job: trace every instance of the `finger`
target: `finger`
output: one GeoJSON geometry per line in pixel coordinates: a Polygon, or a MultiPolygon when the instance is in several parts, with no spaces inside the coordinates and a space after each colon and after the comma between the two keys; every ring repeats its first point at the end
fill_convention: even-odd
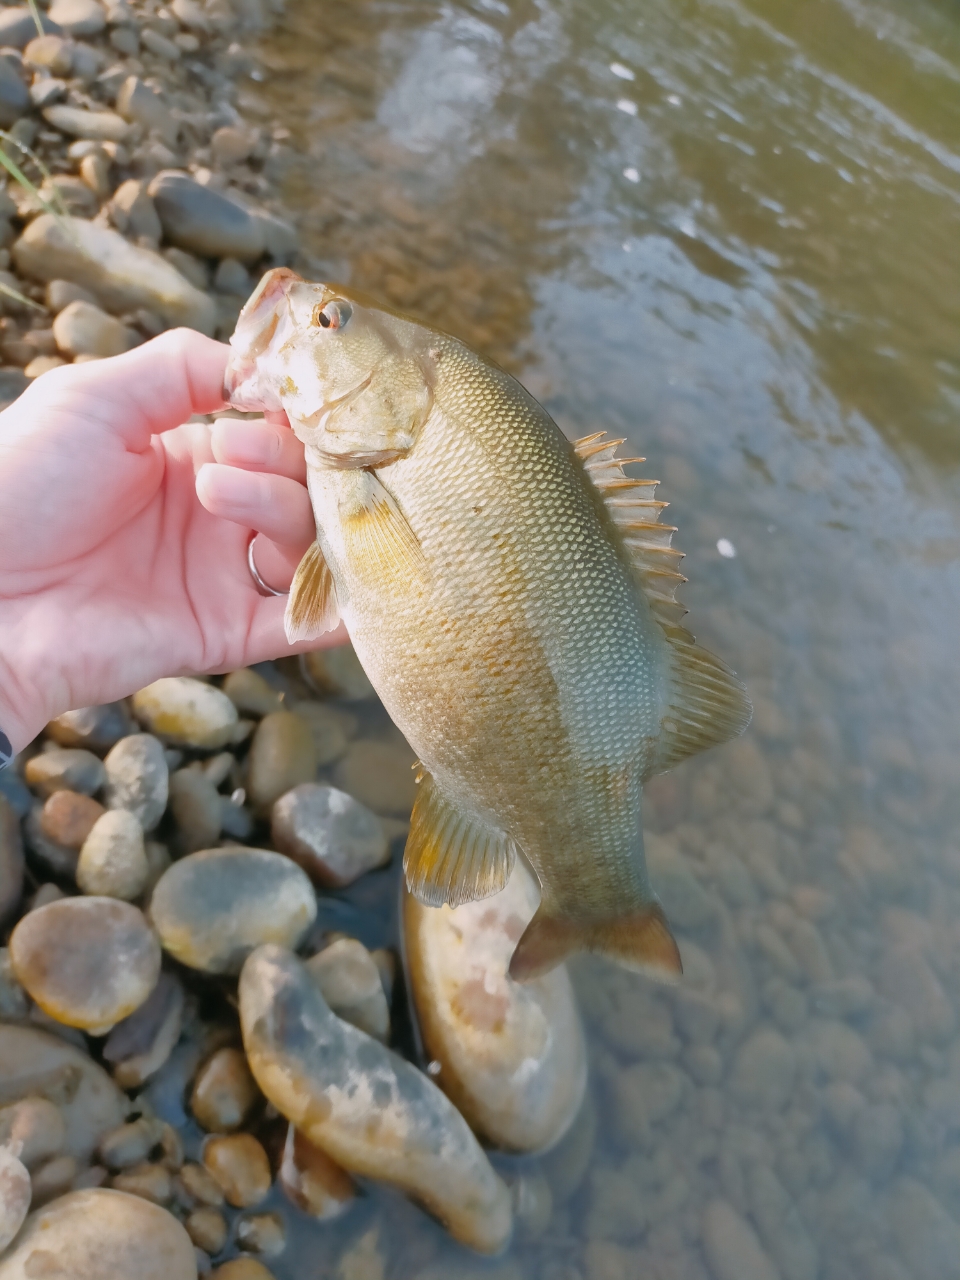
{"type": "Polygon", "coordinates": [[[300,562],[305,548],[279,544],[259,534],[254,538],[252,556],[257,572],[264,583],[273,590],[285,592],[289,590],[297,567],[300,562]]]}
{"type": "Polygon", "coordinates": [[[310,650],[339,646],[348,641],[348,636],[343,624],[318,638],[291,646],[286,639],[283,622],[286,602],[282,597],[256,597],[257,602],[251,619],[245,630],[243,652],[237,654],[235,660],[226,669],[254,664],[258,662],[292,655],[310,650]]]}
{"type": "Polygon", "coordinates": [[[196,487],[200,502],[210,513],[264,533],[270,539],[285,546],[299,548],[300,555],[316,537],[316,526],[308,494],[304,486],[287,477],[247,471],[217,463],[205,463],[197,472],[196,487]]]}
{"type": "Polygon", "coordinates": [[[306,474],[303,445],[288,427],[265,421],[243,420],[226,417],[215,420],[211,432],[212,451],[217,462],[250,471],[266,471],[285,476],[305,484],[306,474]]]}

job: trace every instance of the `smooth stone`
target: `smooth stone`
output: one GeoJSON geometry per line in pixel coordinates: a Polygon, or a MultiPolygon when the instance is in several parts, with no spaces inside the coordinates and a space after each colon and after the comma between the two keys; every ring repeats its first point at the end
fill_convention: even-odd
{"type": "Polygon", "coordinates": [[[158,825],[168,803],[169,787],[169,772],[163,746],[159,740],[151,734],[133,733],[116,743],[106,757],[104,763],[106,778],[104,799],[108,809],[125,809],[135,816],[145,832],[150,832],[158,825]]]}
{"type": "Polygon", "coordinates": [[[141,912],[127,903],[106,897],[79,897],[52,902],[22,918],[10,936],[10,956],[16,976],[36,1003],[51,1017],[64,1024],[101,1034],[142,1005],[156,984],[160,969],[160,946],[141,912]]]}
{"type": "Polygon", "coordinates": [[[306,969],[289,950],[266,945],[250,955],[241,974],[239,992],[244,1044],[252,1072],[269,1101],[309,1139],[347,1170],[396,1184],[424,1204],[461,1242],[481,1252],[495,1253],[504,1247],[511,1233],[511,1194],[493,1170],[462,1116],[428,1078],[387,1048],[332,1015],[306,969]]]}
{"type": "Polygon", "coordinates": [[[253,1207],[261,1202],[270,1190],[272,1179],[269,1161],[263,1146],[251,1134],[232,1134],[208,1138],[203,1147],[203,1165],[221,1188],[228,1203],[237,1208],[253,1207]]]}
{"type": "Polygon", "coordinates": [[[615,1093],[618,1128],[623,1138],[643,1148],[649,1143],[652,1127],[671,1116],[679,1106],[684,1094],[684,1074],[669,1062],[638,1062],[624,1068],[617,1079],[615,1093]]]}
{"type": "Polygon", "coordinates": [[[650,877],[668,918],[674,927],[680,929],[698,929],[712,920],[717,913],[717,905],[690,870],[682,854],[665,838],[651,833],[645,837],[645,846],[650,877]]]}
{"type": "Polygon", "coordinates": [[[190,284],[172,265],[155,252],[130,244],[118,231],[78,218],[55,218],[46,213],[32,220],[10,250],[18,270],[28,278],[40,280],[68,279],[90,290],[107,310],[122,312],[146,307],[171,325],[184,325],[212,335],[216,322],[216,308],[213,300],[190,284]]]}
{"type": "Polygon", "coordinates": [[[88,796],[65,790],[53,792],[44,803],[40,816],[40,828],[44,836],[63,847],[79,851],[96,822],[106,811],[102,805],[88,796]]]}
{"type": "Polygon", "coordinates": [[[239,718],[236,708],[227,695],[213,685],[188,677],[167,677],[157,681],[134,694],[132,704],[134,713],[141,722],[165,743],[171,746],[213,751],[221,749],[232,740],[239,718]]]}
{"type": "Polygon", "coordinates": [[[143,27],[141,31],[141,43],[151,53],[169,62],[176,62],[181,58],[181,51],[179,46],[149,27],[143,27]]]}
{"type": "Polygon", "coordinates": [[[715,1275],[717,1280],[780,1280],[779,1273],[763,1249],[752,1228],[726,1200],[714,1199],[704,1209],[701,1230],[704,1253],[715,1275]]]}
{"type": "Polygon", "coordinates": [[[276,800],[299,784],[314,780],[317,764],[312,732],[301,718],[288,711],[274,711],[263,717],[254,733],[248,758],[247,773],[247,795],[253,810],[266,815],[276,800]]]}
{"type": "Polygon", "coordinates": [[[70,1156],[60,1156],[46,1163],[31,1176],[32,1194],[31,1207],[35,1210],[69,1191],[78,1175],[79,1167],[76,1160],[70,1156]]]}
{"type": "Polygon", "coordinates": [[[188,1162],[178,1172],[178,1182],[188,1204],[198,1203],[203,1205],[220,1208],[226,1202],[221,1186],[202,1165],[188,1162]]]}
{"type": "Polygon", "coordinates": [[[54,0],[48,12],[51,20],[56,23],[69,35],[75,37],[93,36],[103,31],[106,25],[106,15],[102,6],[95,0],[54,0]]]}
{"type": "Polygon", "coordinates": [[[82,749],[56,748],[39,754],[28,760],[24,768],[24,777],[29,786],[45,797],[60,789],[75,791],[91,796],[103,786],[106,776],[103,763],[92,753],[82,749]]]}
{"type": "Polygon", "coordinates": [[[939,1043],[947,1041],[955,1032],[956,1018],[952,1002],[918,946],[900,945],[889,948],[880,958],[878,983],[881,993],[894,1004],[908,1011],[919,1038],[939,1043]]]}
{"type": "Polygon", "coordinates": [[[244,266],[234,258],[227,257],[220,262],[214,274],[213,284],[215,289],[222,293],[244,296],[250,292],[251,282],[250,277],[244,266]]]}
{"type": "Polygon", "coordinates": [[[19,817],[13,805],[0,793],[0,923],[18,906],[22,895],[24,872],[24,856],[19,817]]]}
{"type": "Polygon", "coordinates": [[[66,362],[60,356],[40,355],[29,361],[23,372],[30,378],[37,378],[53,369],[64,366],[66,362]]]}
{"type": "Polygon", "coordinates": [[[351,744],[343,758],[335,766],[333,776],[336,785],[376,812],[388,815],[409,817],[416,795],[417,787],[414,771],[415,758],[408,746],[388,742],[361,740],[351,744]]]}
{"type": "MultiPolygon", "coordinates": [[[[0,47],[23,49],[38,34],[34,15],[28,6],[0,7],[0,47]]],[[[45,33],[63,34],[62,29],[45,14],[41,13],[41,25],[45,33]]]]}
{"type": "Polygon", "coordinates": [[[244,263],[252,262],[261,257],[266,247],[264,230],[258,219],[248,210],[219,192],[201,185],[183,171],[169,169],[160,172],[151,182],[149,189],[168,240],[179,247],[206,257],[233,257],[244,263]]]}
{"type": "Polygon", "coordinates": [[[50,840],[43,832],[41,822],[43,808],[37,804],[29,813],[22,827],[31,864],[38,865],[43,877],[51,876],[65,880],[72,880],[75,874],[78,857],[78,851],[50,840]]]}
{"type": "Polygon", "coordinates": [[[93,355],[101,358],[121,354],[140,344],[142,339],[139,333],[123,324],[96,306],[82,301],[76,301],[71,303],[56,316],[52,327],[59,351],[74,357],[81,355],[93,355]]]}
{"type": "Polygon", "coordinates": [[[319,1147],[313,1144],[291,1124],[288,1128],[278,1179],[280,1186],[290,1201],[303,1212],[320,1221],[329,1221],[342,1215],[353,1203],[357,1194],[356,1187],[349,1175],[319,1147]]]}
{"type": "Polygon", "coordinates": [[[70,1280],[175,1280],[197,1280],[196,1258],[188,1234],[172,1214],[142,1198],[114,1190],[99,1188],[71,1192],[29,1216],[11,1251],[0,1262],[0,1280],[56,1280],[70,1276],[70,1280]]]}
{"type": "Polygon", "coordinates": [[[59,1155],[63,1152],[67,1137],[66,1124],[59,1108],[48,1099],[38,1096],[29,1096],[21,1100],[0,1109],[0,1151],[4,1144],[16,1144],[21,1162],[31,1171],[45,1161],[59,1155]]]}
{"type": "Polygon", "coordinates": [[[110,218],[119,231],[136,239],[142,244],[149,241],[149,247],[156,247],[162,238],[162,228],[152,200],[147,192],[146,184],[135,179],[128,179],[117,188],[109,203],[110,218]]]}
{"type": "Polygon", "coordinates": [[[257,672],[249,668],[241,668],[228,674],[224,681],[223,691],[232,701],[241,715],[260,717],[283,709],[283,701],[280,694],[257,672]]]}
{"type": "Polygon", "coordinates": [[[95,111],[63,104],[45,107],[42,113],[46,121],[61,132],[77,138],[122,143],[130,136],[132,126],[113,111],[95,111]]]}
{"type": "Polygon", "coordinates": [[[259,1090],[251,1074],[243,1052],[238,1048],[225,1047],[218,1050],[201,1068],[194,1082],[190,1104],[194,1116],[202,1127],[209,1132],[232,1132],[243,1125],[260,1096],[259,1090]]]}
{"type": "MultiPolygon", "coordinates": [[[[135,731],[135,726],[123,702],[116,702],[69,711],[53,720],[47,725],[46,734],[62,746],[86,748],[94,752],[107,751],[122,738],[135,731]]],[[[79,296],[87,292],[66,281],[52,281],[47,290],[48,305],[57,313],[76,300],[92,302],[93,298],[79,296]]]]}
{"type": "Polygon", "coordinates": [[[30,1174],[15,1152],[6,1146],[0,1144],[0,1254],[7,1248],[19,1231],[27,1215],[33,1193],[30,1174]]]}
{"type": "Polygon", "coordinates": [[[6,1022],[24,1020],[28,1015],[30,1002],[24,990],[14,974],[7,947],[0,947],[0,1021],[6,1022]]]}
{"type": "Polygon", "coordinates": [[[277,1257],[283,1252],[286,1245],[286,1235],[283,1221],[278,1214],[264,1213],[253,1215],[246,1215],[237,1220],[236,1235],[238,1245],[243,1249],[269,1257],[277,1257]]]}
{"type": "Polygon", "coordinates": [[[122,84],[116,98],[115,104],[117,112],[128,121],[141,125],[147,130],[156,130],[166,144],[173,145],[176,141],[178,130],[177,123],[160,95],[136,76],[130,76],[122,84]]]}
{"type": "Polygon", "coordinates": [[[441,1065],[436,1081],[479,1135],[496,1146],[516,1151],[539,1151],[555,1145],[574,1121],[585,1095],[587,1068],[586,1045],[573,991],[565,965],[527,983],[517,983],[508,976],[509,963],[518,939],[537,909],[540,894],[534,879],[519,861],[505,889],[494,896],[455,908],[426,908],[404,889],[402,917],[410,984],[427,1056],[441,1065]]]}
{"type": "Polygon", "coordinates": [[[175,839],[176,851],[181,854],[189,854],[214,845],[220,837],[222,826],[222,798],[213,783],[198,770],[189,768],[176,771],[170,777],[169,807],[177,828],[175,839]]]}
{"type": "Polygon", "coordinates": [[[122,1125],[104,1135],[99,1145],[98,1155],[103,1164],[114,1173],[142,1164],[160,1140],[161,1126],[155,1119],[142,1117],[122,1125]]]}
{"type": "Polygon", "coordinates": [[[186,1219],[184,1225],[194,1244],[212,1256],[220,1253],[226,1245],[228,1234],[228,1226],[222,1214],[216,1209],[209,1207],[201,1207],[190,1213],[186,1219]]]}
{"type": "Polygon", "coordinates": [[[336,941],[306,962],[306,967],[327,1004],[335,1015],[385,1044],[390,1035],[390,1014],[378,966],[367,949],[356,939],[344,938],[336,941]]]}
{"type": "Polygon", "coordinates": [[[104,1060],[114,1065],[114,1076],[120,1086],[126,1089],[138,1088],[165,1064],[179,1039],[184,1005],[184,991],[178,980],[171,974],[161,973],[159,980],[145,1003],[113,1028],[103,1047],[104,1060]]]}
{"type": "Polygon", "coordinates": [[[344,713],[339,709],[316,702],[303,701],[294,704],[290,709],[297,715],[304,719],[309,726],[313,735],[318,766],[326,766],[340,758],[346,751],[349,739],[344,724],[344,713]]]}
{"type": "MultiPolygon", "coordinates": [[[[13,66],[5,59],[0,59],[0,127],[8,128],[29,108],[31,100],[29,91],[13,66]]],[[[57,37],[44,37],[52,40],[57,37]]]]}
{"type": "Polygon", "coordinates": [[[128,901],[136,899],[145,890],[149,876],[149,866],[146,854],[143,830],[135,815],[124,809],[107,810],[97,821],[81,848],[76,871],[76,882],[82,893],[128,901]]]}
{"type": "Polygon", "coordinates": [[[5,1023],[0,1038],[0,1103],[9,1103],[32,1097],[43,1097],[58,1106],[66,1126],[65,1151],[81,1162],[88,1161],[103,1134],[121,1123],[127,1110],[127,1099],[106,1072],[84,1052],[54,1034],[31,1027],[5,1023]]]}
{"type": "Polygon", "coordinates": [[[190,967],[213,973],[238,973],[248,953],[265,942],[276,942],[295,948],[300,944],[316,917],[316,897],[307,875],[288,859],[272,851],[242,847],[198,851],[173,864],[155,886],[149,912],[165,950],[190,967]]]}
{"type": "Polygon", "coordinates": [[[120,1191],[125,1191],[160,1205],[167,1205],[173,1197],[173,1181],[170,1171],[160,1164],[145,1162],[124,1172],[114,1175],[111,1181],[111,1186],[120,1191]]]}
{"type": "Polygon", "coordinates": [[[380,818],[343,790],[310,781],[294,788],[275,801],[271,816],[271,832],[274,845],[303,868],[314,882],[325,887],[336,888],[348,885],[367,872],[389,861],[389,844],[380,818]]]}
{"type": "Polygon", "coordinates": [[[374,696],[375,692],[350,643],[333,648],[316,650],[301,655],[300,662],[301,671],[308,685],[323,696],[341,698],[348,701],[364,700],[374,696]]]}
{"type": "Polygon", "coordinates": [[[746,1107],[771,1114],[781,1111],[786,1105],[793,1091],[796,1074],[796,1057],[793,1047],[779,1032],[771,1028],[761,1028],[754,1032],[739,1049],[734,1061],[730,1084],[731,1093],[746,1107]]]}
{"type": "Polygon", "coordinates": [[[255,147],[255,140],[247,131],[231,126],[222,126],[213,133],[210,142],[211,152],[216,163],[227,165],[241,163],[249,158],[255,147]]]}
{"type": "Polygon", "coordinates": [[[868,1074],[873,1056],[861,1035],[845,1023],[834,1020],[812,1020],[804,1031],[804,1043],[818,1069],[826,1078],[856,1084],[868,1074]]]}
{"type": "Polygon", "coordinates": [[[255,1259],[248,1257],[238,1257],[223,1264],[210,1273],[209,1280],[274,1280],[273,1274],[261,1263],[255,1259]]]}

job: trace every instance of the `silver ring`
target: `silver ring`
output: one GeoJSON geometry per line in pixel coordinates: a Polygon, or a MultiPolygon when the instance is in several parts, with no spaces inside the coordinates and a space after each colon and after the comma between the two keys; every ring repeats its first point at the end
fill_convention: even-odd
{"type": "Polygon", "coordinates": [[[248,542],[247,557],[248,569],[255,584],[261,595],[277,597],[289,595],[289,590],[277,590],[272,588],[263,580],[256,567],[254,559],[254,543],[257,535],[255,531],[248,542]]]}

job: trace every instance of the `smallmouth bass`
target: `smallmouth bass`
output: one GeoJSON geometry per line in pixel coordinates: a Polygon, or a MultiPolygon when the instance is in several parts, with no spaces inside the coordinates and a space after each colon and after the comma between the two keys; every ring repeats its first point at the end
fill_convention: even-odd
{"type": "Polygon", "coordinates": [[[519,852],[541,882],[541,906],[517,943],[509,972],[520,980],[544,972],[578,949],[600,952],[632,967],[679,975],[680,955],[648,878],[643,851],[641,790],[644,779],[743,731],[752,711],[741,682],[680,625],[678,560],[652,482],[630,478],[603,433],[572,444],[518,382],[450,336],[398,315],[349,288],[308,282],[282,267],[268,272],[242,311],[233,339],[225,390],[235,408],[284,411],[304,447],[318,539],[296,570],[285,623],[290,642],[317,637],[342,618],[368,677],[422,762],[404,863],[408,888],[425,905],[454,905],[494,894],[504,886],[519,852]]]}

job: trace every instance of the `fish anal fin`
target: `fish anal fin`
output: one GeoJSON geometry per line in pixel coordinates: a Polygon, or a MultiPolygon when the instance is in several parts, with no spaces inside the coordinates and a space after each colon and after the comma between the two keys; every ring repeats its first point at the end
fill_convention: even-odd
{"type": "Polygon", "coordinates": [[[286,637],[290,644],[312,640],[337,627],[339,619],[335,589],[331,573],[318,544],[314,542],[306,552],[296,570],[289,594],[284,619],[286,637]]]}
{"type": "Polygon", "coordinates": [[[505,887],[516,860],[516,847],[507,835],[475,814],[471,814],[445,795],[429,773],[422,772],[404,854],[404,871],[408,889],[423,905],[436,906],[447,904],[452,907],[491,896],[505,887]]]}
{"type": "Polygon", "coordinates": [[[343,512],[343,532],[353,554],[360,557],[372,568],[393,576],[406,577],[423,574],[426,570],[426,561],[420,542],[405,515],[393,497],[373,474],[365,473],[365,482],[362,494],[356,495],[349,510],[343,512]]]}
{"type": "Polygon", "coordinates": [[[680,953],[660,905],[653,901],[633,912],[607,917],[578,917],[552,914],[541,905],[519,940],[510,963],[509,975],[517,981],[527,981],[549,971],[570,955],[582,951],[600,954],[633,970],[644,972],[668,981],[677,981],[683,972],[680,953]]]}
{"type": "Polygon", "coordinates": [[[664,630],[671,652],[671,685],[667,709],[662,718],[657,753],[650,772],[659,772],[698,752],[732,739],[744,731],[752,719],[752,707],[743,685],[722,660],[696,643],[694,638],[683,626],[667,625],[664,630]]]}

